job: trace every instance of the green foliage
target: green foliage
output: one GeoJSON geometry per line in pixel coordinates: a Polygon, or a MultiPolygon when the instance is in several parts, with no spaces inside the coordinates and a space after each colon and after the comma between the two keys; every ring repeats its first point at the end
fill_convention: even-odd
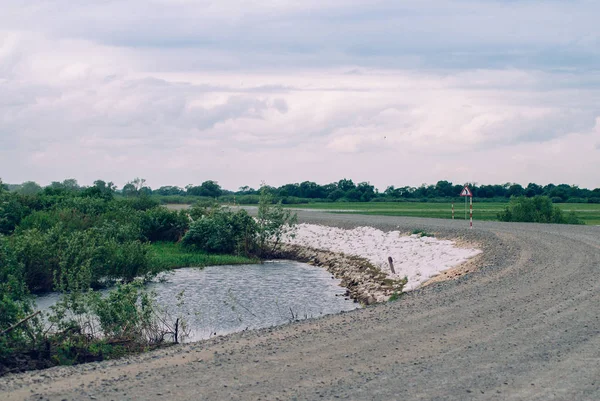
{"type": "Polygon", "coordinates": [[[60,222],[45,232],[37,228],[19,231],[18,235],[12,237],[11,242],[19,261],[23,264],[25,281],[32,292],[40,292],[49,291],[62,284],[56,281],[66,273],[73,274],[77,271],[79,281],[83,281],[85,287],[99,287],[118,280],[132,281],[135,277],[145,277],[155,273],[150,266],[149,246],[132,237],[132,232],[127,231],[130,226],[120,226],[116,224],[106,224],[86,230],[72,230],[60,222]]]}
{"type": "Polygon", "coordinates": [[[155,208],[160,204],[158,200],[146,195],[142,195],[120,201],[124,206],[138,211],[144,211],[149,210],[155,208]]]}
{"type": "Polygon", "coordinates": [[[565,216],[561,209],[553,204],[551,199],[546,196],[536,196],[532,198],[528,198],[524,196],[511,198],[509,205],[503,211],[497,214],[500,221],[513,222],[530,222],[543,223],[566,224],[582,224],[573,213],[565,216]]]}
{"type": "MultiPolygon", "coordinates": [[[[22,265],[18,263],[16,257],[8,245],[8,241],[4,236],[0,235],[0,332],[2,332],[26,317],[32,313],[32,301],[29,295],[23,276],[22,265]]],[[[15,349],[19,349],[24,347],[29,342],[31,334],[27,325],[20,325],[8,333],[0,334],[0,359],[4,357],[15,349]]]]}
{"type": "Polygon", "coordinates": [[[292,235],[297,221],[297,215],[288,209],[284,209],[281,203],[273,204],[274,198],[266,186],[262,186],[260,194],[260,201],[258,209],[257,223],[258,251],[261,256],[268,256],[278,249],[281,243],[281,239],[286,235],[292,235]]]}
{"type": "Polygon", "coordinates": [[[218,211],[221,207],[219,203],[211,199],[202,200],[195,202],[189,210],[189,214],[190,218],[194,221],[200,220],[202,218],[211,214],[216,211],[218,211]]]}
{"type": "Polygon", "coordinates": [[[82,193],[82,197],[87,197],[103,199],[108,201],[113,199],[116,186],[111,182],[106,183],[105,181],[101,180],[96,180],[93,186],[85,189],[82,193]]]}
{"type": "Polygon", "coordinates": [[[388,300],[388,302],[393,302],[397,301],[401,298],[403,293],[401,292],[394,292],[390,297],[388,300]]]}
{"type": "Polygon", "coordinates": [[[51,350],[48,356],[54,364],[64,365],[118,357],[126,353],[139,351],[162,342],[171,329],[154,300],[154,294],[144,291],[141,281],[118,285],[104,296],[99,292],[95,292],[76,284],[79,278],[75,275],[65,279],[70,282],[68,287],[78,289],[65,292],[66,287],[60,288],[63,292],[58,302],[52,306],[48,320],[52,325],[45,330],[49,333],[43,340],[51,350]]]}
{"type": "Polygon", "coordinates": [[[31,229],[20,232],[11,238],[11,245],[19,261],[23,266],[23,275],[28,288],[33,292],[49,291],[53,289],[54,285],[54,276],[58,269],[59,258],[56,251],[62,241],[55,229],[45,233],[38,229],[31,229]]]}
{"type": "Polygon", "coordinates": [[[41,192],[43,190],[41,186],[35,182],[31,181],[27,181],[20,185],[18,189],[14,192],[16,192],[22,195],[32,196],[37,194],[41,192]]]}
{"type": "Polygon", "coordinates": [[[189,227],[189,218],[186,211],[172,211],[160,206],[145,211],[141,214],[140,225],[141,235],[147,240],[151,242],[162,241],[170,241],[175,242],[181,239],[189,227]]]}
{"type": "Polygon", "coordinates": [[[16,194],[4,191],[0,193],[0,234],[11,234],[18,225],[20,224],[21,220],[31,212],[31,208],[23,202],[22,198],[16,194]]]}
{"type": "Polygon", "coordinates": [[[186,188],[187,192],[186,193],[187,195],[198,196],[203,196],[207,197],[216,198],[222,195],[223,191],[216,181],[209,180],[204,182],[200,186],[196,186],[188,185],[186,188]]]}
{"type": "Polygon", "coordinates": [[[416,229],[411,232],[412,235],[416,235],[420,237],[434,237],[434,235],[423,230],[416,229]]]}
{"type": "Polygon", "coordinates": [[[108,296],[103,298],[97,292],[92,294],[94,295],[92,304],[94,313],[98,320],[103,334],[111,338],[118,339],[138,340],[143,339],[145,340],[151,338],[150,331],[154,324],[154,312],[157,308],[154,300],[151,294],[143,290],[140,282],[134,282],[126,285],[118,285],[115,289],[110,291],[108,296]]]}
{"type": "Polygon", "coordinates": [[[182,242],[185,246],[192,247],[208,252],[215,253],[231,253],[239,255],[248,255],[252,252],[254,247],[257,227],[255,222],[244,209],[234,212],[226,208],[223,209],[215,209],[209,214],[192,223],[189,230],[183,238],[182,242]]]}

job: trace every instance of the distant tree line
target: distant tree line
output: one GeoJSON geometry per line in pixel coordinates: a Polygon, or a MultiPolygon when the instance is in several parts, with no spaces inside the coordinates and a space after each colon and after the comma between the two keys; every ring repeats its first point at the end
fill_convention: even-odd
{"type": "MultiPolygon", "coordinates": [[[[276,201],[280,200],[284,203],[303,203],[316,201],[329,202],[337,201],[358,202],[381,201],[425,201],[446,200],[450,198],[457,198],[464,185],[442,180],[433,185],[424,184],[418,187],[404,186],[400,187],[388,186],[382,193],[368,182],[355,183],[350,179],[342,179],[338,181],[323,185],[308,181],[287,184],[277,187],[267,187],[276,201]]],[[[236,191],[223,189],[216,181],[208,180],[198,185],[188,185],[184,188],[176,186],[165,186],[155,189],[148,187],[144,179],[136,178],[119,189],[112,183],[98,180],[90,187],[80,187],[75,179],[68,179],[61,182],[54,182],[44,188],[34,182],[30,181],[17,185],[4,185],[5,189],[25,195],[30,195],[42,192],[49,193],[65,191],[73,191],[106,196],[110,193],[120,194],[125,197],[137,197],[143,195],[162,197],[173,202],[186,203],[186,197],[203,197],[223,200],[224,202],[258,203],[259,190],[246,186],[241,187],[236,191]]],[[[525,187],[516,183],[511,183],[488,185],[479,185],[475,183],[467,183],[474,196],[479,199],[500,200],[523,196],[529,198],[537,196],[547,196],[555,203],[600,203],[600,188],[588,189],[566,184],[556,184],[540,185],[531,182],[525,187]]]]}

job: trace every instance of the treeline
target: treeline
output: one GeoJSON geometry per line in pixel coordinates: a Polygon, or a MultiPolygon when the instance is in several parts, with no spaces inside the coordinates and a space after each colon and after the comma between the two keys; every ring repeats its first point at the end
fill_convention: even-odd
{"type": "MultiPolygon", "coordinates": [[[[300,183],[286,184],[279,187],[267,187],[277,200],[281,200],[284,204],[344,201],[350,202],[409,201],[442,201],[451,198],[457,198],[464,185],[440,180],[434,185],[422,185],[418,187],[402,186],[404,187],[389,186],[382,192],[367,182],[354,183],[351,179],[342,179],[338,181],[323,185],[308,181],[300,183]]],[[[165,203],[192,203],[199,198],[216,198],[223,202],[236,203],[258,204],[259,190],[247,186],[241,187],[236,191],[224,190],[216,181],[208,180],[198,185],[189,185],[184,188],[176,186],[163,186],[154,190],[145,184],[145,180],[136,178],[119,189],[110,182],[96,181],[92,187],[81,187],[72,179],[52,183],[44,188],[34,182],[28,182],[18,185],[7,185],[6,189],[23,194],[34,194],[42,192],[49,194],[64,191],[113,193],[126,197],[135,197],[141,194],[149,195],[165,203]]],[[[593,190],[565,184],[553,185],[555,184],[541,185],[530,183],[524,187],[520,184],[510,183],[491,185],[468,184],[473,194],[477,199],[502,200],[523,196],[530,198],[538,196],[547,196],[555,203],[600,203],[600,187],[593,190]]]]}

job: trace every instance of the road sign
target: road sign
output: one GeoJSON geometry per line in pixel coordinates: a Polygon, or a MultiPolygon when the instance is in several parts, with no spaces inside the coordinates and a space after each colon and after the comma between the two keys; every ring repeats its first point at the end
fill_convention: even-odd
{"type": "Polygon", "coordinates": [[[472,193],[468,187],[469,186],[465,186],[462,191],[461,190],[460,196],[466,196],[471,197],[473,196],[472,193]]]}

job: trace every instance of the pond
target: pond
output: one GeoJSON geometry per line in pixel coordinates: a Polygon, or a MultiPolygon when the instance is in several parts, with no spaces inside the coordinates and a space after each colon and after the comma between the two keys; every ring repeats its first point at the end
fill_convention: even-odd
{"type": "MultiPolygon", "coordinates": [[[[196,341],[218,335],[222,335],[247,329],[256,329],[284,324],[294,320],[304,319],[356,309],[359,305],[344,296],[345,288],[339,286],[340,280],[334,279],[325,269],[293,261],[271,261],[261,264],[226,266],[211,266],[203,269],[193,268],[184,268],[175,270],[165,276],[166,281],[160,281],[149,284],[148,288],[156,293],[158,304],[174,313],[184,316],[191,331],[186,341],[196,341]],[[179,305],[178,296],[183,290],[183,304],[179,305]]],[[[44,310],[57,301],[58,294],[49,294],[37,298],[38,308],[44,310]]]]}

